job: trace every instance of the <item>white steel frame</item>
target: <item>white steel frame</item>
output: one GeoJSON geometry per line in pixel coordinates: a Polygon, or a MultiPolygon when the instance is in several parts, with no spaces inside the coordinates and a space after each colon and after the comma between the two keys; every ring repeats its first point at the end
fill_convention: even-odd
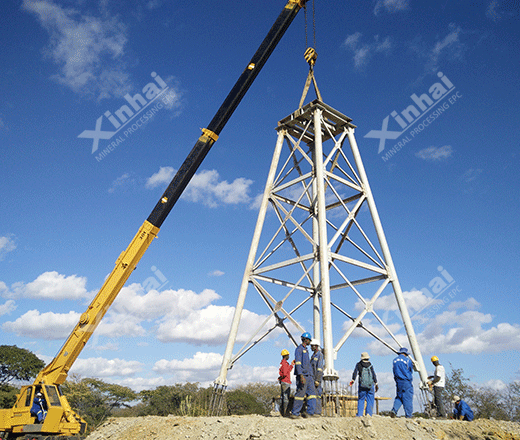
{"type": "Polygon", "coordinates": [[[339,379],[333,365],[338,352],[357,327],[361,328],[396,353],[402,345],[373,307],[387,285],[392,288],[407,335],[416,369],[424,386],[427,381],[427,374],[368,180],[354,135],[355,126],[351,119],[317,99],[280,121],[277,128],[278,136],[230,331],[219,376],[215,382],[215,389],[226,389],[228,371],[238,359],[278,327],[284,330],[295,345],[299,344],[299,335],[306,330],[295,317],[295,313],[308,303],[312,304],[313,337],[322,336],[325,359],[324,380],[333,381],[339,379]],[[238,352],[233,356],[233,351],[249,284],[253,286],[269,309],[269,315],[238,352]],[[279,224],[278,228],[261,252],[257,255],[269,204],[279,224]],[[351,316],[330,298],[349,292],[362,308],[357,317],[351,316]],[[333,341],[332,307],[352,321],[339,340],[333,341]],[[388,337],[382,338],[364,325],[362,319],[370,313],[386,332],[388,337]],[[290,152],[284,163],[279,164],[282,150],[285,144],[290,152]],[[362,216],[366,221],[370,215],[371,234],[362,225],[362,216]],[[298,298],[289,309],[289,298],[296,295],[298,298]],[[350,146],[351,160],[347,156],[346,145],[350,146]],[[290,257],[282,249],[290,249],[292,253],[290,257]]]}

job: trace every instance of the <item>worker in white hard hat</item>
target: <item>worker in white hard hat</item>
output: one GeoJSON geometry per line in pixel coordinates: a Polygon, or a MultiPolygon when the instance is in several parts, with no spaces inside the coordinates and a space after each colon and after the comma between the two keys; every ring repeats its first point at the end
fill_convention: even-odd
{"type": "Polygon", "coordinates": [[[320,348],[320,342],[316,339],[312,339],[310,344],[312,352],[310,361],[312,374],[314,378],[314,382],[316,390],[316,408],[314,414],[317,415],[321,415],[322,409],[322,381],[323,377],[324,361],[323,354],[320,348]]]}
{"type": "Polygon", "coordinates": [[[432,356],[431,361],[435,368],[434,375],[428,377],[428,385],[433,389],[434,397],[434,401],[436,408],[437,413],[437,417],[442,418],[446,418],[446,413],[442,396],[445,386],[445,371],[444,366],[441,365],[437,356],[432,356]]]}
{"type": "Polygon", "coordinates": [[[47,406],[45,398],[40,391],[37,391],[34,398],[32,406],[30,410],[30,414],[35,417],[38,423],[43,423],[44,420],[47,414],[47,406]]]}
{"type": "Polygon", "coordinates": [[[281,397],[280,412],[283,417],[287,416],[287,409],[288,407],[291,389],[291,384],[290,375],[294,365],[295,361],[290,364],[288,361],[290,353],[287,349],[283,349],[281,353],[282,359],[280,364],[278,381],[279,381],[281,388],[281,397]]]}

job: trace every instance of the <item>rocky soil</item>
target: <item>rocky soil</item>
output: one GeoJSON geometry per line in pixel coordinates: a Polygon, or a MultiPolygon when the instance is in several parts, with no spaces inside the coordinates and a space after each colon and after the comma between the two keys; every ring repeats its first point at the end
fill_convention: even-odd
{"type": "Polygon", "coordinates": [[[86,440],[152,440],[187,439],[200,440],[204,439],[233,440],[243,439],[254,440],[279,439],[315,440],[367,440],[371,439],[402,440],[520,440],[520,424],[482,419],[469,422],[450,420],[430,420],[417,418],[411,419],[377,416],[360,418],[344,418],[318,417],[294,420],[275,416],[270,417],[249,415],[243,416],[209,417],[182,417],[174,416],[162,417],[154,416],[127,418],[112,418],[89,436],[86,440]]]}

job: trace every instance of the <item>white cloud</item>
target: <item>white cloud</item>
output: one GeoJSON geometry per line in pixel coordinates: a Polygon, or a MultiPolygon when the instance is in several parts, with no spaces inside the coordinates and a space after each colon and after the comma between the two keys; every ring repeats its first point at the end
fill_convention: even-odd
{"type": "Polygon", "coordinates": [[[173,371],[185,370],[190,371],[196,371],[209,369],[210,370],[215,370],[220,368],[222,363],[223,355],[219,353],[211,353],[197,352],[192,358],[181,360],[170,360],[162,359],[156,362],[153,368],[154,371],[161,374],[167,374],[173,371]]]}
{"type": "MultiPolygon", "coordinates": [[[[211,305],[202,309],[194,310],[187,316],[180,319],[176,316],[168,316],[161,323],[157,331],[157,338],[163,342],[178,342],[191,343],[195,345],[217,345],[225,343],[228,337],[235,308],[228,306],[219,306],[211,305]]],[[[251,331],[257,329],[266,317],[243,309],[239,331],[237,337],[237,342],[244,342],[249,339],[251,331]]]]}
{"type": "Polygon", "coordinates": [[[1,236],[0,239],[0,261],[4,260],[5,256],[10,252],[14,251],[16,249],[16,245],[15,240],[13,235],[9,235],[5,236],[1,236]]]}
{"type": "Polygon", "coordinates": [[[7,300],[4,304],[0,304],[0,316],[11,313],[11,312],[15,310],[17,306],[16,305],[14,300],[7,300]]]}
{"type": "Polygon", "coordinates": [[[99,357],[97,358],[90,358],[84,359],[78,358],[71,369],[71,373],[78,374],[84,377],[97,377],[132,376],[141,371],[142,371],[144,364],[138,361],[129,361],[121,359],[108,359],[99,357]]]}
{"type": "Polygon", "coordinates": [[[482,169],[469,169],[463,174],[462,178],[464,182],[469,183],[475,181],[480,175],[483,171],[482,169]]]}
{"type": "MultiPolygon", "coordinates": [[[[216,207],[222,204],[231,204],[250,203],[249,189],[253,181],[245,178],[237,178],[232,183],[220,180],[219,173],[215,170],[203,170],[194,175],[181,197],[184,200],[197,203],[202,203],[207,206],[212,207],[216,207]]],[[[151,189],[168,184],[173,177],[176,171],[171,167],[161,167],[158,172],[152,175],[146,182],[146,188],[151,189]]]]}
{"type": "Polygon", "coordinates": [[[154,9],[156,9],[162,6],[163,2],[163,0],[148,0],[146,4],[146,7],[151,10],[154,9]]]}
{"type": "Polygon", "coordinates": [[[376,16],[383,11],[391,13],[399,12],[408,9],[409,0],[377,0],[374,10],[374,13],[376,16]]]}
{"type": "Polygon", "coordinates": [[[68,337],[70,333],[79,320],[80,314],[72,311],[66,314],[52,313],[54,312],[41,313],[36,310],[30,310],[12,322],[5,322],[2,326],[2,330],[6,332],[11,332],[21,336],[37,339],[52,340],[62,340],[68,337]]]}
{"type": "Polygon", "coordinates": [[[463,33],[462,29],[458,26],[452,23],[449,26],[449,33],[441,40],[435,42],[433,48],[426,52],[422,51],[421,53],[427,60],[425,67],[426,73],[437,73],[439,70],[440,60],[447,60],[460,59],[466,47],[466,45],[460,41],[460,38],[463,33]]]}
{"type": "MultiPolygon", "coordinates": [[[[429,304],[433,305],[436,300],[432,298],[431,294],[427,295],[424,291],[415,290],[408,291],[403,291],[402,293],[407,306],[408,310],[412,312],[421,310],[429,304]]],[[[398,307],[397,302],[393,293],[386,295],[382,295],[374,302],[374,310],[379,311],[398,311],[398,307]]],[[[364,304],[358,300],[355,305],[355,310],[361,310],[364,308],[364,304]]]]}
{"type": "Polygon", "coordinates": [[[421,150],[415,154],[418,158],[431,161],[440,161],[448,158],[452,156],[453,150],[451,146],[447,145],[442,147],[436,147],[432,146],[421,150]]]}
{"type": "Polygon", "coordinates": [[[276,379],[278,376],[278,365],[266,366],[252,366],[239,363],[236,363],[228,374],[228,385],[231,387],[235,387],[239,385],[245,385],[249,383],[256,383],[256,382],[276,384],[277,383],[276,379]]]}
{"type": "Polygon", "coordinates": [[[357,32],[353,34],[348,36],[345,40],[343,44],[346,48],[353,50],[354,50],[359,46],[359,42],[362,35],[360,32],[357,32]]]}
{"type": "MultiPolygon", "coordinates": [[[[162,359],[156,362],[153,369],[156,373],[174,377],[174,382],[199,382],[203,386],[209,386],[216,379],[219,374],[222,363],[223,355],[219,353],[209,352],[210,353],[198,352],[192,357],[181,360],[170,360],[162,359]]],[[[242,364],[238,361],[229,372],[227,378],[229,387],[234,387],[238,385],[243,385],[254,382],[269,382],[274,383],[278,374],[278,366],[275,365],[266,367],[253,366],[242,364]]]]}
{"type": "Polygon", "coordinates": [[[506,391],[508,386],[506,383],[501,380],[497,379],[491,379],[477,386],[480,388],[481,387],[491,389],[495,391],[502,392],[506,391]]]}
{"type": "Polygon", "coordinates": [[[193,202],[200,202],[209,207],[216,207],[221,204],[230,204],[249,203],[250,199],[248,194],[249,188],[253,181],[245,178],[237,178],[231,183],[219,180],[220,176],[216,170],[204,170],[194,175],[182,196],[183,199],[193,202]]]}
{"type": "Polygon", "coordinates": [[[171,381],[176,383],[181,382],[197,382],[204,386],[209,386],[216,378],[220,369],[223,357],[220,353],[211,353],[197,352],[190,358],[179,360],[170,360],[162,359],[156,362],[153,368],[154,372],[172,377],[171,381]]]}
{"type": "Polygon", "coordinates": [[[462,308],[469,310],[475,310],[479,309],[481,305],[475,298],[471,297],[464,301],[459,301],[450,303],[448,306],[448,310],[456,310],[462,308]]]}
{"type": "Polygon", "coordinates": [[[210,304],[214,301],[220,299],[220,296],[214,291],[210,289],[205,289],[199,294],[189,290],[180,289],[178,290],[165,290],[160,292],[153,290],[146,292],[140,284],[133,284],[123,288],[112,306],[110,313],[115,313],[126,316],[133,316],[142,320],[150,320],[164,317],[165,316],[173,316],[179,318],[184,318],[194,311],[210,304]]]}
{"type": "MultiPolygon", "coordinates": [[[[389,333],[381,326],[379,322],[374,319],[365,317],[362,321],[363,326],[379,337],[385,340],[389,333]]],[[[395,334],[397,332],[402,328],[402,323],[398,322],[386,323],[385,324],[391,332],[395,334]]],[[[357,327],[352,334],[352,337],[373,337],[363,329],[357,327]]],[[[352,320],[345,320],[342,326],[342,330],[345,332],[349,329],[352,324],[352,320]]]]}
{"type": "Polygon", "coordinates": [[[135,183],[135,180],[131,177],[129,173],[125,173],[119,177],[112,182],[111,186],[108,190],[109,193],[114,193],[116,190],[123,189],[135,183]]]}
{"type": "Polygon", "coordinates": [[[155,173],[149,178],[147,180],[145,187],[148,189],[152,189],[160,186],[167,185],[171,181],[175,174],[176,170],[171,167],[160,167],[159,172],[155,173]]]}
{"type": "MultiPolygon", "coordinates": [[[[147,330],[143,326],[143,322],[154,322],[158,327],[153,327],[153,331],[158,333],[158,337],[161,341],[161,333],[166,323],[173,321],[180,323],[194,314],[197,310],[206,306],[221,297],[214,291],[208,288],[198,294],[190,290],[166,290],[159,292],[153,289],[146,292],[141,284],[135,283],[122,289],[118,296],[95,332],[95,336],[117,337],[126,336],[132,337],[147,335],[147,330]]],[[[186,334],[181,336],[186,338],[186,334]]]]}
{"type": "Polygon", "coordinates": [[[172,116],[176,116],[180,114],[182,103],[182,95],[181,88],[177,79],[173,76],[169,76],[164,79],[165,83],[169,85],[168,91],[161,95],[161,101],[164,108],[173,112],[172,116]]]}
{"type": "MultiPolygon", "coordinates": [[[[234,307],[213,305],[212,302],[221,299],[219,295],[211,289],[205,289],[199,293],[183,289],[158,291],[153,289],[146,292],[141,284],[135,283],[123,288],[94,333],[93,338],[104,336],[110,338],[143,336],[152,332],[160,341],[215,345],[223,343],[227,340],[234,311],[234,307]],[[145,326],[147,322],[153,324],[145,326]]],[[[15,333],[20,336],[25,336],[37,339],[65,339],[70,333],[79,320],[80,313],[72,311],[68,313],[42,313],[37,310],[30,310],[14,321],[4,323],[2,327],[3,331],[15,333]]],[[[237,340],[241,342],[248,340],[251,329],[257,329],[266,317],[244,310],[237,340]]],[[[40,288],[45,290],[45,285],[39,278],[38,288],[29,285],[30,289],[20,287],[16,292],[40,292],[40,288]]],[[[61,289],[58,293],[51,282],[51,287],[45,291],[52,298],[61,297],[61,289]]],[[[14,302],[8,302],[0,310],[14,310],[14,302]]],[[[74,283],[69,287],[69,293],[74,291],[74,283]]],[[[106,341],[99,341],[99,347],[103,347],[106,341]]]]}
{"type": "Polygon", "coordinates": [[[110,380],[112,383],[116,383],[123,386],[129,387],[135,391],[139,392],[146,389],[153,389],[168,384],[165,378],[160,376],[156,377],[139,377],[127,376],[121,379],[115,378],[110,380]]]}
{"type": "Polygon", "coordinates": [[[343,44],[344,47],[353,53],[354,65],[356,69],[361,69],[366,66],[375,53],[381,53],[388,54],[392,48],[391,38],[387,37],[383,40],[380,40],[379,34],[374,36],[374,41],[367,43],[361,43],[362,34],[359,31],[346,38],[343,44]]]}
{"type": "MultiPolygon", "coordinates": [[[[481,305],[472,297],[465,301],[454,302],[443,312],[424,320],[425,327],[417,336],[420,346],[427,347],[429,352],[442,353],[464,353],[469,354],[492,353],[513,350],[520,350],[520,324],[500,323],[493,325],[493,316],[473,310],[481,305]]],[[[375,354],[388,354],[388,350],[376,340],[369,344],[370,350],[375,354]]],[[[396,336],[402,344],[407,345],[407,336],[402,332],[396,336]]]]}
{"type": "Polygon", "coordinates": [[[120,314],[109,311],[108,313],[99,324],[98,328],[95,331],[94,336],[104,336],[114,338],[125,336],[133,337],[146,335],[146,329],[141,325],[141,321],[138,317],[120,314]]]}
{"type": "Polygon", "coordinates": [[[77,9],[65,8],[47,0],[24,0],[22,9],[36,15],[43,27],[50,34],[50,42],[46,52],[47,56],[60,66],[60,72],[54,76],[55,80],[69,88],[76,93],[83,95],[93,96],[100,99],[112,96],[122,96],[130,87],[129,75],[125,70],[124,58],[127,41],[127,33],[126,26],[115,17],[107,13],[100,17],[83,14],[77,9]]]}
{"type": "Polygon", "coordinates": [[[223,271],[219,270],[215,270],[211,272],[210,271],[209,276],[215,277],[219,277],[224,275],[225,273],[223,271]]]}
{"type": "Polygon", "coordinates": [[[12,284],[11,288],[4,292],[2,296],[13,298],[30,298],[43,299],[60,300],[69,299],[74,300],[84,298],[90,296],[85,287],[86,283],[86,278],[75,275],[67,276],[60,274],[54,270],[50,272],[46,272],[40,275],[33,281],[27,284],[19,283],[12,284]]]}

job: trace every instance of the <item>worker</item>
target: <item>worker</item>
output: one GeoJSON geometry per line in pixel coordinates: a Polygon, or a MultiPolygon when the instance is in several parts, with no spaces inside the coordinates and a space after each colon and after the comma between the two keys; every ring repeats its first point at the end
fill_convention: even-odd
{"type": "Polygon", "coordinates": [[[41,392],[37,392],[34,398],[32,408],[31,406],[30,412],[31,416],[37,417],[37,423],[43,423],[44,420],[47,414],[47,405],[45,400],[41,392]]]}
{"type": "Polygon", "coordinates": [[[441,418],[445,418],[446,416],[442,395],[444,391],[445,383],[445,371],[444,366],[441,365],[437,356],[432,356],[431,361],[435,367],[434,375],[428,377],[428,385],[432,388],[433,386],[434,397],[434,401],[436,408],[436,413],[437,417],[441,418]]]}
{"type": "Polygon", "coordinates": [[[278,381],[279,381],[281,388],[281,398],[280,411],[281,415],[285,417],[287,414],[287,407],[288,407],[291,389],[291,384],[290,375],[295,362],[294,359],[290,365],[288,361],[290,353],[287,349],[283,349],[281,353],[282,359],[280,364],[278,381]]]}
{"type": "Polygon", "coordinates": [[[293,408],[289,417],[294,419],[299,418],[305,400],[307,397],[307,406],[306,411],[301,414],[304,417],[313,417],[316,404],[316,393],[310,365],[309,353],[307,347],[310,343],[312,339],[310,333],[306,332],[301,335],[302,343],[295,349],[295,361],[296,391],[294,398],[293,408]]]}
{"type": "Polygon", "coordinates": [[[369,355],[366,351],[361,354],[361,359],[355,366],[350,383],[351,387],[354,383],[358,375],[359,376],[358,387],[358,407],[356,416],[361,418],[364,414],[365,408],[365,401],[366,403],[366,415],[372,416],[375,397],[375,392],[377,392],[379,388],[377,382],[377,378],[373,366],[370,361],[369,355]]]}
{"type": "Polygon", "coordinates": [[[390,417],[396,417],[401,404],[404,408],[406,418],[411,418],[413,413],[413,397],[414,393],[413,388],[413,364],[408,355],[408,351],[406,347],[401,347],[396,358],[393,361],[393,373],[396,384],[396,395],[393,407],[390,413],[390,417]]]}
{"type": "Polygon", "coordinates": [[[454,407],[453,412],[455,419],[468,421],[472,421],[474,419],[474,415],[471,409],[467,403],[462,400],[459,396],[454,396],[452,400],[454,407]]]}
{"type": "Polygon", "coordinates": [[[323,393],[322,385],[324,362],[323,354],[320,348],[320,343],[317,339],[313,339],[310,344],[312,352],[310,361],[312,374],[316,391],[316,408],[314,414],[317,415],[321,415],[322,409],[322,391],[323,393]]]}

